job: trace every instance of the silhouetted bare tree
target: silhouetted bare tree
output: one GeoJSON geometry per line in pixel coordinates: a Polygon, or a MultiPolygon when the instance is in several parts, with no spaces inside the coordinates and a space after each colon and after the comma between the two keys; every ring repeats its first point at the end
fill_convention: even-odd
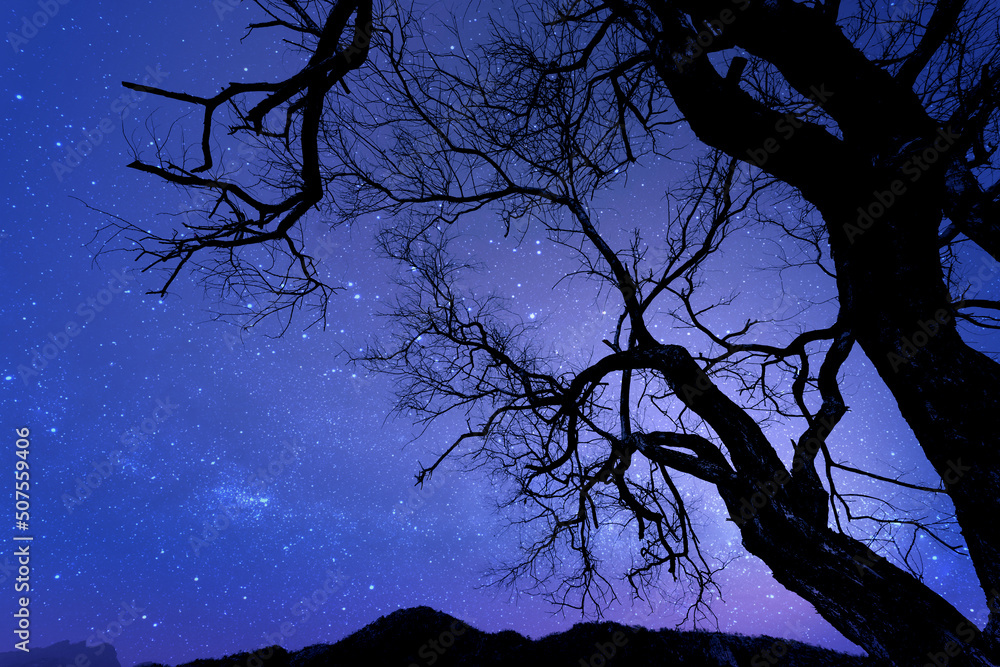
{"type": "MultiPolygon", "coordinates": [[[[231,84],[213,98],[156,90],[152,92],[205,109],[199,159],[171,162],[169,136],[155,138],[152,161],[138,150],[133,167],[212,196],[202,218],[170,236],[141,233],[133,239],[168,275],[160,294],[189,262],[222,291],[248,288],[271,301],[250,322],[312,304],[323,314],[332,290],[318,276],[301,229],[312,210],[336,227],[373,214],[393,221],[378,238],[382,250],[408,267],[394,310],[394,331],[360,360],[398,379],[400,409],[426,421],[457,411],[468,415],[469,429],[418,475],[419,483],[449,456],[488,466],[515,485],[504,503],[520,530],[525,559],[500,572],[501,581],[527,582],[559,603],[583,608],[614,594],[594,545],[599,530],[627,531],[639,544],[635,564],[624,574],[638,596],[666,572],[693,585],[695,619],[709,614],[715,574],[725,561],[702,551],[686,488],[715,489],[749,552],[880,664],[912,666],[942,657],[951,665],[1000,665],[1000,451],[993,423],[1000,369],[994,359],[968,346],[955,323],[992,327],[996,301],[953,291],[968,287],[957,250],[965,242],[999,259],[995,156],[999,43],[989,2],[916,2],[889,17],[869,0],[847,12],[838,2],[737,0],[576,2],[514,7],[484,43],[467,48],[457,27],[452,50],[399,6],[259,0],[269,19],[251,27],[290,30],[305,55],[301,71],[278,83],[231,84]],[[481,210],[495,211],[508,233],[541,224],[551,240],[579,259],[579,269],[619,317],[602,336],[603,356],[562,358],[546,353],[538,324],[523,322],[496,297],[477,297],[460,277],[471,268],[448,253],[448,227],[481,210]],[[933,487],[875,473],[833,451],[829,437],[847,410],[837,379],[855,341],[882,378],[943,484],[933,487]],[[830,279],[829,308],[744,318],[735,297],[713,296],[706,270],[725,248],[738,248],[743,228],[776,240],[790,255],[782,262],[830,279]],[[626,177],[674,149],[688,131],[707,147],[683,186],[670,192],[668,219],[642,222],[627,242],[601,225],[594,201],[626,189],[626,177]],[[914,543],[921,533],[969,555],[994,611],[982,630],[921,581],[914,543]],[[951,500],[966,546],[949,544],[948,521],[907,513],[888,497],[841,491],[845,472],[861,481],[951,500]],[[230,103],[229,135],[268,154],[252,181],[217,166],[216,110],[230,103]],[[762,427],[774,422],[796,436],[790,448],[775,447],[762,427]],[[266,272],[245,258],[263,250],[274,260],[266,272]],[[891,560],[873,554],[873,541],[898,550],[891,560]]],[[[139,231],[118,220],[114,232],[139,231]]]]}

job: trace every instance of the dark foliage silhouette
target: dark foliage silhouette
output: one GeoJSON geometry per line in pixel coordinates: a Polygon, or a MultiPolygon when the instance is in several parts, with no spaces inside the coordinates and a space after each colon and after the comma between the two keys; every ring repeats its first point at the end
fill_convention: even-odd
{"type": "Polygon", "coordinates": [[[512,631],[484,633],[451,616],[427,607],[398,610],[382,617],[335,644],[316,644],[291,653],[277,646],[232,655],[219,659],[200,659],[177,667],[230,667],[255,663],[254,657],[267,667],[341,667],[371,665],[386,667],[436,666],[441,667],[499,667],[512,664],[578,667],[582,664],[639,667],[658,667],[665,664],[689,667],[756,667],[773,659],[788,667],[863,667],[864,659],[787,640],[717,633],[668,630],[653,631],[610,623],[580,623],[567,631],[532,640],[512,631]]]}

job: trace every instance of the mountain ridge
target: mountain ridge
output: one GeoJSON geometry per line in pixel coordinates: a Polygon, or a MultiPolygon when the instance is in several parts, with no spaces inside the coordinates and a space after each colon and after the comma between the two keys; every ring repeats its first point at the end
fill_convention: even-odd
{"type": "Polygon", "coordinates": [[[68,640],[64,640],[43,648],[31,648],[28,652],[17,650],[9,652],[0,652],[0,667],[121,667],[113,644],[102,643],[91,646],[82,641],[73,643],[68,640]]]}
{"type": "MultiPolygon", "coordinates": [[[[680,667],[813,667],[868,667],[873,664],[864,658],[787,639],[703,631],[655,630],[608,621],[578,623],[569,629],[533,640],[509,629],[493,633],[484,632],[448,614],[425,606],[400,609],[382,616],[352,634],[332,644],[315,644],[291,652],[277,645],[217,658],[204,658],[175,666],[182,667],[497,667],[517,664],[553,667],[660,667],[666,663],[680,667]]],[[[147,662],[135,667],[170,667],[147,662]]]]}

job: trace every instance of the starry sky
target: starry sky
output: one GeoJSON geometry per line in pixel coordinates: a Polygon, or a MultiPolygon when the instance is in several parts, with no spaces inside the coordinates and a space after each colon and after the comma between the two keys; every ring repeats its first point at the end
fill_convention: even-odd
{"type": "MultiPolygon", "coordinates": [[[[15,428],[31,430],[32,646],[86,640],[108,630],[124,612],[131,621],[112,639],[124,667],[150,660],[173,664],[265,646],[284,623],[292,622],[295,633],[281,641],[289,650],[337,640],[398,608],[429,604],[488,632],[508,628],[535,637],[570,627],[580,616],[560,615],[542,599],[484,586],[483,571],[515,548],[501,533],[505,519],[494,511],[495,489],[484,475],[447,469],[419,494],[412,485],[415,472],[458,433],[460,422],[441,421],[424,431],[392,415],[392,385],[349,364],[344,354],[384,331],[396,266],[372,252],[378,221],[363,221],[348,229],[310,229],[313,244],[324,248],[321,272],[344,289],[332,299],[326,331],[298,320],[282,338],[240,331],[232,322],[212,321],[215,300],[187,275],[164,300],[144,293],[159,285],[124,254],[95,257],[94,235],[108,221],[85,204],[149,225],[185,207],[184,194],[130,169],[128,143],[151,115],[162,124],[188,109],[122,89],[123,79],[206,95],[228,81],[286,77],[294,64],[277,41],[242,38],[253,8],[199,0],[152,4],[103,0],[54,0],[42,27],[25,26],[40,9],[37,0],[10,0],[2,13],[5,32],[21,36],[4,44],[2,89],[4,118],[2,254],[2,461],[13,472],[15,428]],[[94,149],[76,159],[71,150],[89,137],[94,149]]],[[[484,213],[462,228],[461,244],[487,268],[475,279],[496,288],[525,321],[535,321],[558,353],[589,354],[612,322],[594,284],[556,281],[575,265],[541,230],[529,228],[521,239],[504,238],[499,222],[484,213]]],[[[737,533],[710,490],[701,489],[702,538],[712,552],[737,556],[721,575],[724,597],[714,605],[722,631],[773,635],[858,652],[805,603],[772,580],[765,565],[742,554],[737,533]]],[[[843,458],[881,473],[905,472],[909,481],[933,484],[933,474],[870,364],[855,350],[843,371],[843,390],[851,411],[831,441],[843,458]]],[[[776,241],[749,224],[707,270],[721,293],[739,289],[749,312],[782,313],[833,295],[830,280],[804,270],[779,280],[759,269],[777,257],[776,241]]],[[[663,218],[665,185],[689,165],[683,156],[650,162],[612,193],[600,219],[603,230],[663,218]]],[[[922,550],[923,579],[978,623],[987,613],[968,560],[927,543],[922,550]]],[[[615,604],[605,611],[608,619],[655,627],[674,626],[685,613],[665,596],[646,605],[615,604]]],[[[928,500],[844,477],[851,491],[877,490],[935,514],[948,509],[928,500]]],[[[1,568],[4,652],[16,603],[9,570],[1,568]]],[[[459,18],[464,35],[481,37],[489,6],[459,18]]],[[[628,542],[607,544],[609,563],[629,563],[628,542]]],[[[13,562],[13,526],[0,553],[0,566],[13,562]]],[[[963,247],[962,266],[974,271],[982,257],[963,247]]],[[[679,343],[684,336],[659,323],[654,334],[679,343]]],[[[1000,297],[1000,280],[982,285],[983,298],[1000,297]]],[[[996,351],[1000,339],[975,336],[979,349],[996,351]]],[[[809,316],[827,324],[832,311],[821,304],[809,316]]],[[[1,496],[13,513],[12,484],[1,496]]]]}

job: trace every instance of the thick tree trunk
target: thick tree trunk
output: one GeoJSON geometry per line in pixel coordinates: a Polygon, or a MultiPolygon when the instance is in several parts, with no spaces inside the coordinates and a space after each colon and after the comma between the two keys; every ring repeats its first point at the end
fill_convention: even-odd
{"type": "MultiPolygon", "coordinates": [[[[768,507],[742,526],[743,545],[770,567],[776,580],[811,603],[823,617],[842,633],[867,651],[875,666],[920,667],[927,664],[952,667],[996,667],[1000,663],[990,659],[979,630],[950,604],[906,572],[871,553],[862,543],[826,528],[815,528],[777,508],[768,507]]],[[[741,500],[726,498],[731,510],[738,510],[741,500]]]]}
{"type": "MultiPolygon", "coordinates": [[[[886,187],[859,188],[869,196],[854,197],[851,206],[820,207],[830,231],[841,301],[858,342],[897,401],[900,410],[954,502],[957,517],[986,597],[1000,600],[1000,466],[1000,439],[996,423],[1000,408],[1000,364],[964,344],[955,327],[955,313],[943,279],[936,234],[941,220],[939,193],[944,185],[932,183],[933,174],[928,173],[923,181],[885,208],[885,212],[865,230],[860,229],[858,207],[865,212],[880,210],[872,206],[886,187]]],[[[999,616],[993,612],[984,637],[994,655],[1000,653],[999,616]]]]}
{"type": "MultiPolygon", "coordinates": [[[[637,32],[648,47],[656,70],[699,140],[728,154],[757,164],[773,176],[793,186],[824,215],[837,272],[840,301],[854,336],[892,393],[929,461],[946,484],[983,590],[991,600],[1000,599],[1000,443],[994,423],[1000,413],[1000,364],[966,346],[955,328],[953,307],[943,280],[938,244],[938,230],[944,206],[992,255],[998,253],[988,222],[993,212],[958,195],[976,190],[971,182],[946,197],[945,168],[953,159],[954,130],[938,127],[912,89],[913,76],[897,78],[870,61],[826,14],[796,2],[613,0],[609,3],[637,32]],[[824,107],[838,125],[839,138],[818,124],[799,122],[790,133],[787,118],[740,88],[738,77],[720,76],[698,37],[730,42],[773,64],[795,90],[824,107]],[[722,22],[721,36],[700,28],[701,20],[722,22]]],[[[915,599],[911,608],[896,605],[887,589],[883,603],[901,635],[909,636],[925,606],[915,599]]],[[[809,600],[809,577],[791,564],[776,575],[809,600]]],[[[1000,614],[993,612],[981,640],[996,660],[1000,654],[1000,614]]],[[[777,545],[765,538],[752,544],[762,558],[777,545]]],[[[843,590],[829,589],[829,600],[850,600],[854,586],[843,590]]],[[[857,613],[861,623],[877,623],[877,608],[857,613]]],[[[947,29],[948,13],[940,15],[947,29]]]]}
{"type": "Polygon", "coordinates": [[[825,506],[829,496],[818,486],[818,493],[807,497],[793,483],[811,464],[800,459],[789,474],[755,422],[706,378],[685,348],[667,345],[608,356],[575,378],[574,384],[592,382],[625,365],[660,371],[674,393],[710,427],[727,448],[732,467],[725,458],[711,459],[710,448],[672,441],[662,434],[647,434],[638,448],[653,460],[670,465],[670,458],[663,458],[671,448],[691,449],[702,466],[691,472],[715,484],[734,521],[740,528],[745,548],[772,568],[775,579],[811,603],[826,620],[878,661],[874,664],[904,667],[931,665],[998,667],[1000,659],[980,630],[942,597],[902,569],[873,554],[863,543],[829,529],[826,514],[817,512],[815,506],[825,506]]]}

